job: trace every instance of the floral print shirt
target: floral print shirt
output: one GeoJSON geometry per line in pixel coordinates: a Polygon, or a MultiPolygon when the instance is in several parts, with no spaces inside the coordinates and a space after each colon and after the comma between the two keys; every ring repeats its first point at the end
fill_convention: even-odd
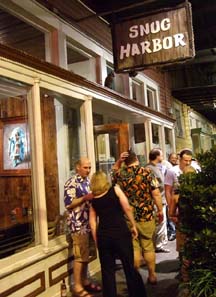
{"type": "Polygon", "coordinates": [[[151,191],[159,187],[159,183],[150,168],[146,168],[138,166],[133,166],[127,167],[123,166],[118,170],[113,172],[113,181],[118,184],[124,192],[128,199],[131,206],[132,206],[133,210],[134,217],[137,222],[147,221],[151,221],[153,218],[154,204],[154,200],[152,196],[151,191]]]}
{"type": "MultiPolygon", "coordinates": [[[[87,202],[83,203],[75,208],[66,210],[68,211],[67,220],[67,224],[71,232],[71,233],[75,233],[84,234],[90,232],[89,217],[89,213],[90,201],[85,201],[87,202]]],[[[81,197],[89,193],[90,189],[89,186],[90,182],[88,178],[83,179],[80,175],[76,174],[68,179],[65,184],[64,187],[64,199],[65,207],[71,204],[73,200],[81,197]]]]}

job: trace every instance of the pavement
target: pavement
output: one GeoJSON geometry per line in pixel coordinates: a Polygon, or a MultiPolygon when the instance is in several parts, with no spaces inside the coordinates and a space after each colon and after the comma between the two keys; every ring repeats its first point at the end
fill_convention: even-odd
{"type": "MultiPolygon", "coordinates": [[[[157,278],[158,280],[157,285],[151,285],[147,284],[147,280],[148,274],[146,266],[144,265],[140,268],[140,272],[142,276],[144,282],[146,286],[147,296],[150,297],[177,297],[179,292],[178,289],[179,282],[178,279],[179,263],[178,258],[178,254],[176,251],[176,240],[172,241],[169,241],[166,248],[170,249],[170,253],[156,253],[156,266],[157,278]]],[[[122,269],[121,263],[117,261],[116,277],[117,283],[118,297],[128,297],[126,283],[123,270],[122,269]]],[[[99,271],[93,278],[101,284],[101,275],[99,271]]],[[[102,297],[102,292],[94,295],[96,297],[102,297]]]]}

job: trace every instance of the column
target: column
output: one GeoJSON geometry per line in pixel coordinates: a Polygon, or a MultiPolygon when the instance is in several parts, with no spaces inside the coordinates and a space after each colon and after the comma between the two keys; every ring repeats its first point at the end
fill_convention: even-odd
{"type": "MultiPolygon", "coordinates": [[[[31,127],[32,157],[33,186],[34,200],[35,210],[37,211],[35,215],[38,218],[39,238],[40,243],[43,244],[44,252],[48,252],[48,232],[47,215],[46,200],[45,187],[44,168],[43,151],[42,132],[41,117],[40,94],[39,79],[35,79],[34,85],[32,89],[32,97],[29,103],[29,112],[31,127]]],[[[37,225],[37,219],[36,222],[37,225]]]]}
{"type": "Polygon", "coordinates": [[[80,113],[81,115],[81,121],[82,125],[81,129],[81,133],[84,138],[80,147],[81,149],[83,145],[83,147],[87,148],[82,152],[85,153],[86,151],[86,154],[91,161],[92,167],[92,172],[95,172],[96,167],[95,166],[95,159],[94,140],[94,130],[93,125],[92,106],[92,98],[91,96],[87,96],[85,101],[81,107],[80,113]]]}
{"type": "Polygon", "coordinates": [[[151,119],[147,118],[144,123],[146,136],[146,156],[148,161],[148,159],[149,153],[152,148],[152,134],[151,119]]]}
{"type": "Polygon", "coordinates": [[[54,64],[63,68],[67,69],[67,48],[66,37],[64,33],[59,30],[54,30],[49,33],[46,33],[45,37],[46,57],[46,61],[50,62],[54,64]]]}
{"type": "Polygon", "coordinates": [[[165,132],[164,128],[165,130],[163,123],[160,127],[159,125],[159,138],[160,146],[162,150],[164,157],[166,156],[166,151],[165,136],[165,132]]]}

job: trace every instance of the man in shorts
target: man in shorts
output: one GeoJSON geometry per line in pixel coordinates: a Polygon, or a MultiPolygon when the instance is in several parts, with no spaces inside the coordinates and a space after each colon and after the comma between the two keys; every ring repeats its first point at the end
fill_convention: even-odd
{"type": "Polygon", "coordinates": [[[153,238],[155,230],[154,209],[154,203],[157,207],[157,213],[159,224],[163,219],[163,214],[162,199],[159,188],[159,184],[152,171],[148,168],[141,167],[135,153],[129,150],[130,151],[122,153],[119,160],[114,164],[113,171],[113,182],[119,184],[121,188],[124,192],[128,199],[130,204],[133,209],[133,214],[136,222],[136,226],[139,234],[138,238],[133,240],[134,254],[134,264],[137,269],[140,267],[141,251],[148,269],[148,283],[153,284],[157,284],[157,279],[155,269],[155,252],[153,238]],[[125,166],[121,166],[122,162],[124,162],[125,166]]]}
{"type": "Polygon", "coordinates": [[[65,184],[64,189],[64,200],[65,206],[68,212],[67,223],[70,229],[73,243],[74,266],[73,267],[74,275],[74,279],[73,296],[80,297],[91,297],[90,292],[97,292],[101,291],[101,286],[92,283],[87,279],[89,256],[90,244],[89,240],[90,238],[89,211],[91,201],[93,196],[90,192],[89,184],[90,182],[88,177],[90,173],[91,168],[91,164],[88,158],[83,157],[78,161],[76,163],[76,174],[68,179],[65,184]]]}

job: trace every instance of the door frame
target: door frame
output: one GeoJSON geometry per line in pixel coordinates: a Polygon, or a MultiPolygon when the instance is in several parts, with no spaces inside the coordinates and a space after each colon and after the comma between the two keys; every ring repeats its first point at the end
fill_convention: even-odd
{"type": "Polygon", "coordinates": [[[113,123],[115,124],[110,124],[98,125],[94,126],[94,135],[96,135],[114,132],[117,133],[118,137],[118,149],[120,154],[123,152],[128,150],[129,148],[129,124],[125,123],[113,123]]]}

